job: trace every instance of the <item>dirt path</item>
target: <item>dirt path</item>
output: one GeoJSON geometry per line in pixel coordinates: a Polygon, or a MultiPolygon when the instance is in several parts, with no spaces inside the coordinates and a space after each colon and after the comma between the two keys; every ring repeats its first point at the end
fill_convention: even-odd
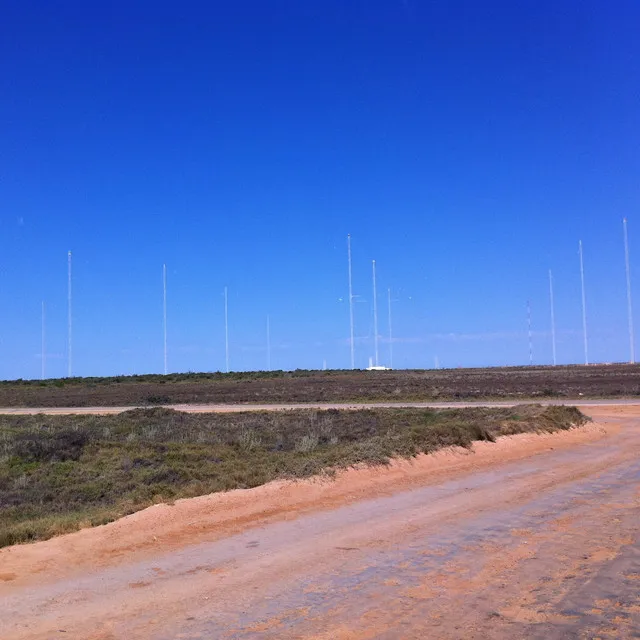
{"type": "Polygon", "coordinates": [[[598,424],[554,436],[523,435],[477,446],[474,453],[448,452],[383,469],[347,471],[333,481],[282,483],[154,507],[109,525],[44,542],[0,551],[0,638],[94,638],[469,638],[640,637],[640,628],[640,407],[589,407],[598,424]]]}
{"type": "Polygon", "coordinates": [[[560,399],[520,398],[516,400],[494,401],[481,401],[409,402],[405,401],[395,402],[333,403],[319,402],[272,404],[255,404],[250,403],[240,404],[182,404],[131,406],[53,407],[0,407],[0,415],[106,415],[117,414],[136,409],[148,409],[160,406],[164,408],[189,413],[229,413],[259,411],[279,411],[303,409],[330,410],[355,410],[385,408],[418,408],[447,409],[481,407],[497,408],[502,407],[510,407],[525,403],[536,403],[544,406],[563,405],[580,405],[588,407],[605,407],[636,406],[637,399],[622,398],[610,399],[596,399],[566,398],[560,399]]]}

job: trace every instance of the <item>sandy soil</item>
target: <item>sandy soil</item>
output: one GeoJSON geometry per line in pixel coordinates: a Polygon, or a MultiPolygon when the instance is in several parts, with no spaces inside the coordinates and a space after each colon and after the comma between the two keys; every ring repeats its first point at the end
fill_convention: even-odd
{"type": "MultiPolygon", "coordinates": [[[[195,403],[183,404],[170,404],[153,406],[145,405],[108,406],[100,405],[92,406],[46,407],[0,407],[0,415],[106,415],[117,414],[136,409],[164,408],[189,413],[236,413],[260,411],[282,411],[302,409],[329,410],[355,410],[385,408],[416,408],[449,409],[473,407],[510,407],[522,404],[527,399],[488,401],[426,401],[414,402],[410,401],[346,403],[310,402],[299,403],[267,404],[246,403],[202,404],[195,403]]],[[[637,400],[628,398],[602,399],[594,399],[586,400],[578,398],[548,399],[535,398],[527,401],[545,406],[580,404],[587,407],[614,407],[626,405],[636,406],[637,400]]]]}
{"type": "Polygon", "coordinates": [[[462,473],[468,473],[504,462],[517,460],[554,449],[560,449],[595,440],[620,427],[612,423],[599,421],[583,428],[555,434],[523,434],[499,439],[497,443],[476,442],[471,450],[456,448],[407,460],[394,461],[387,467],[353,469],[340,472],[334,477],[295,481],[279,481],[248,490],[237,490],[177,501],[171,505],[160,504],[128,516],[108,525],[84,530],[40,543],[0,549],[0,563],[3,573],[15,576],[0,583],[0,596],[9,588],[30,584],[34,577],[40,582],[50,579],[54,580],[93,568],[111,566],[125,560],[129,562],[186,545],[231,535],[272,522],[297,518],[303,514],[326,509],[331,509],[360,500],[389,495],[418,486],[441,482],[462,473]]]}
{"type": "Polygon", "coordinates": [[[594,629],[604,637],[626,637],[640,627],[640,550],[636,525],[640,511],[640,406],[586,408],[597,422],[583,428],[552,435],[524,434],[474,446],[473,452],[454,450],[392,464],[386,468],[349,470],[332,479],[273,483],[256,489],[219,494],[153,507],[111,524],[39,543],[0,550],[0,638],[102,638],[418,638],[555,637],[553,633],[577,633],[594,629]]]}

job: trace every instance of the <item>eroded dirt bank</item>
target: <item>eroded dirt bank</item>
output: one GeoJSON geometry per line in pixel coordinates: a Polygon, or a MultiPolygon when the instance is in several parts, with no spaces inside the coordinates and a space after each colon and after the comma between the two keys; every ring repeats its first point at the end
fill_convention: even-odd
{"type": "Polygon", "coordinates": [[[640,621],[637,523],[640,519],[640,430],[637,426],[638,407],[588,408],[598,422],[578,430],[544,436],[523,435],[473,447],[475,453],[445,452],[384,468],[344,472],[334,481],[284,483],[154,507],[110,525],[31,545],[0,551],[0,638],[47,638],[64,633],[73,638],[259,638],[554,637],[552,633],[591,629],[628,638],[640,621]]]}

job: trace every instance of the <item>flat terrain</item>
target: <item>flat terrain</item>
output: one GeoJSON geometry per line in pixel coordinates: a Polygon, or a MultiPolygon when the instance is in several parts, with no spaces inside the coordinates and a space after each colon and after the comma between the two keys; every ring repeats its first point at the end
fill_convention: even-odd
{"type": "Polygon", "coordinates": [[[0,549],[0,637],[8,639],[68,637],[101,640],[151,638],[478,638],[634,638],[640,633],[640,407],[585,407],[596,421],[578,429],[540,435],[526,433],[476,444],[469,450],[446,451],[378,468],[344,470],[334,479],[281,482],[152,507],[111,524],[38,543],[0,549]]]}
{"type": "Polygon", "coordinates": [[[0,382],[0,407],[107,407],[196,404],[262,404],[439,401],[509,400],[593,397],[614,398],[640,396],[640,365],[618,364],[608,365],[430,370],[418,371],[318,371],[268,372],[157,375],[111,378],[80,378],[40,381],[14,381],[0,382]]]}

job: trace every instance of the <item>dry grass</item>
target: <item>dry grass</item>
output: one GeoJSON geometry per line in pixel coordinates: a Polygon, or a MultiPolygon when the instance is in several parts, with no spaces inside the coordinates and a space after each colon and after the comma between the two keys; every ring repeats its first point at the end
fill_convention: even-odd
{"type": "Polygon", "coordinates": [[[84,526],[102,524],[157,502],[239,488],[253,487],[278,478],[304,477],[359,463],[384,464],[394,457],[408,457],[450,446],[468,447],[475,440],[494,440],[497,436],[527,431],[552,431],[582,424],[586,418],[575,408],[528,405],[512,409],[481,408],[439,411],[411,409],[386,409],[347,411],[305,410],[224,414],[187,414],[161,408],[131,411],[111,416],[0,416],[0,546],[43,539],[84,526]]]}

